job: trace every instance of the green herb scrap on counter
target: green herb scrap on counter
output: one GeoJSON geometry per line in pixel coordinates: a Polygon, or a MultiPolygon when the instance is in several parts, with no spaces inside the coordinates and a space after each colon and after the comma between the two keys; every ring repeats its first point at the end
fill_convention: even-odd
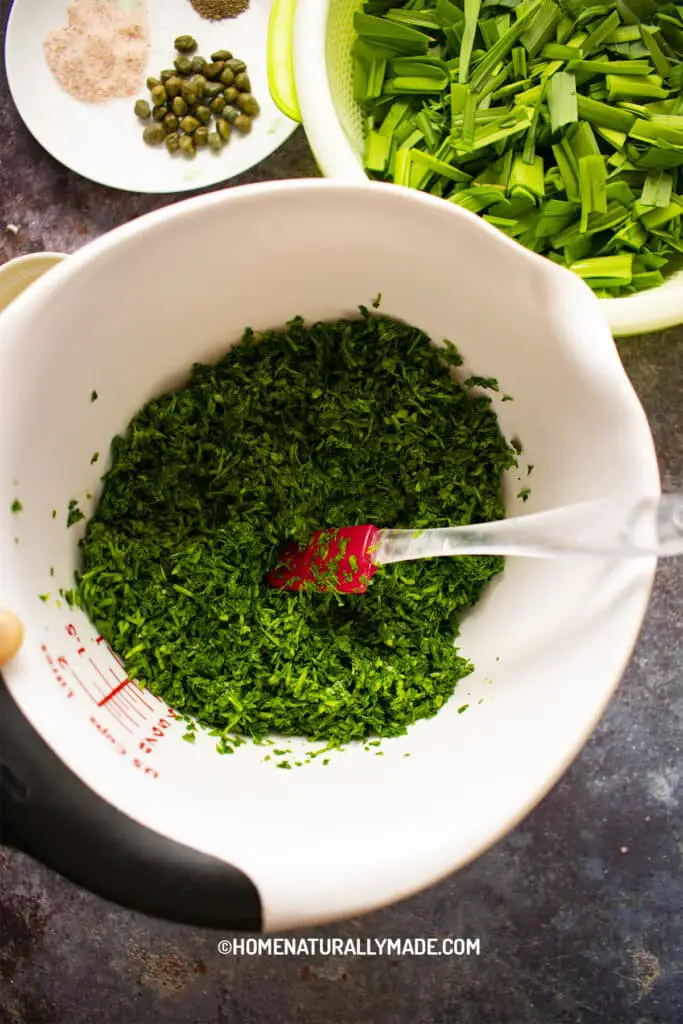
{"type": "Polygon", "coordinates": [[[489,581],[504,568],[500,557],[445,559],[380,567],[365,595],[275,590],[264,580],[286,541],[304,543],[315,530],[364,523],[417,529],[499,519],[503,516],[502,473],[517,464],[515,452],[502,436],[490,397],[457,380],[454,369],[461,361],[453,345],[436,350],[420,330],[364,310],[358,319],[308,325],[296,318],[285,329],[257,335],[250,331],[215,365],[194,365],[189,383],[148,403],[113,442],[100,500],[82,541],[82,566],[76,581],[76,600],[124,662],[128,673],[183,714],[220,733],[259,739],[272,732],[341,744],[358,738],[399,736],[417,719],[434,716],[473,667],[454,647],[461,616],[480,599],[489,581]]]}
{"type": "Polygon", "coordinates": [[[574,270],[602,297],[633,293],[662,284],[666,274],[681,267],[683,188],[683,7],[651,0],[482,0],[368,0],[355,17],[354,94],[366,113],[365,167],[371,176],[431,192],[476,213],[530,249],[574,270]]]}
{"type": "Polygon", "coordinates": [[[210,61],[196,54],[198,44],[192,36],[184,35],[175,39],[176,56],[173,69],[161,70],[158,78],[147,78],[150,101],[138,98],[134,108],[136,116],[146,124],[143,133],[143,141],[150,146],[165,146],[170,154],[182,153],[186,158],[195,158],[197,149],[205,147],[217,153],[229,143],[233,130],[244,136],[251,131],[253,119],[261,112],[258,102],[252,92],[246,64],[226,49],[212,53],[210,61]]]}

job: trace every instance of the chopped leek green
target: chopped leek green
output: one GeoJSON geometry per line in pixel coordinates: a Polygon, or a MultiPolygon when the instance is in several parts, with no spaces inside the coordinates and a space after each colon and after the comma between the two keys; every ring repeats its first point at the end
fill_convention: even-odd
{"type": "Polygon", "coordinates": [[[549,79],[547,97],[551,120],[551,128],[554,135],[558,134],[562,128],[578,121],[578,112],[576,90],[576,81],[572,72],[558,72],[549,79]]]}
{"type": "Polygon", "coordinates": [[[464,11],[464,28],[460,50],[460,62],[458,72],[458,81],[462,84],[467,82],[469,68],[481,4],[481,0],[465,0],[464,11]]]}
{"type": "Polygon", "coordinates": [[[609,282],[618,282],[622,285],[626,285],[631,282],[633,274],[633,256],[629,254],[622,254],[615,256],[608,256],[584,259],[576,262],[570,266],[573,271],[583,278],[601,282],[601,287],[610,287],[609,282]]]}
{"type": "Polygon", "coordinates": [[[683,91],[683,4],[636,0],[367,0],[354,17],[357,38],[352,50],[354,94],[366,114],[365,168],[372,177],[430,192],[478,214],[522,244],[575,271],[600,295],[621,295],[656,286],[679,264],[683,251],[683,91]]]}
{"type": "Polygon", "coordinates": [[[673,187],[673,173],[662,170],[658,172],[653,172],[647,175],[645,181],[640,199],[640,206],[667,208],[670,204],[673,187]]]}

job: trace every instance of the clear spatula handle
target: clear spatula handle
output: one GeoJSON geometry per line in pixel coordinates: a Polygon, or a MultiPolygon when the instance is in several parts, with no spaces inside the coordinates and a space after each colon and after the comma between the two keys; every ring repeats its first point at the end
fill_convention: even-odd
{"type": "Polygon", "coordinates": [[[534,557],[556,557],[568,555],[595,555],[615,557],[668,557],[683,554],[683,494],[668,494],[635,499],[627,497],[603,499],[488,523],[469,526],[423,530],[385,530],[373,559],[380,564],[443,556],[487,554],[534,557]]]}

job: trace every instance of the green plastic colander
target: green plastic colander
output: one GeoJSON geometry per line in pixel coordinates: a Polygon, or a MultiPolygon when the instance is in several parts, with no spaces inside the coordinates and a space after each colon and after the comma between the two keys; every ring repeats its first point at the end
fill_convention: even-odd
{"type": "MultiPolygon", "coordinates": [[[[355,36],[353,21],[354,13],[363,7],[363,0],[274,0],[270,22],[268,63],[270,88],[275,102],[285,114],[303,124],[319,167],[326,176],[361,180],[366,176],[363,166],[364,128],[362,112],[353,95],[353,65],[351,52],[355,36]]],[[[683,323],[683,270],[668,279],[662,286],[625,297],[599,300],[614,336],[622,336],[664,329],[683,323]]]]}
{"type": "Polygon", "coordinates": [[[269,84],[273,99],[284,113],[303,124],[318,164],[325,175],[363,180],[365,176],[362,160],[364,145],[363,113],[353,97],[353,66],[351,52],[355,36],[353,21],[354,13],[362,8],[364,0],[315,0],[311,3],[300,0],[274,0],[270,21],[268,62],[269,84]]]}

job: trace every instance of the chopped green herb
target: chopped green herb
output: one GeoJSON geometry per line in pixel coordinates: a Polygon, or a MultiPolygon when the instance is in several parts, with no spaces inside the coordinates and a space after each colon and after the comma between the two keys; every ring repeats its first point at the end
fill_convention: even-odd
{"type": "Polygon", "coordinates": [[[372,304],[373,308],[375,309],[379,309],[382,299],[382,292],[378,293],[372,304]]]}
{"type": "Polygon", "coordinates": [[[94,402],[99,398],[98,393],[96,390],[92,390],[90,397],[90,402],[94,402]]]}
{"type": "Polygon", "coordinates": [[[499,385],[497,380],[491,377],[475,376],[471,376],[463,382],[463,387],[478,388],[499,392],[499,385]]]}
{"type": "Polygon", "coordinates": [[[92,464],[96,463],[98,461],[99,457],[99,452],[95,452],[92,456],[90,462],[92,464]]]}
{"type": "Polygon", "coordinates": [[[523,502],[527,501],[531,494],[531,490],[528,488],[524,488],[517,493],[517,498],[522,500],[523,502]]]}
{"type": "Polygon", "coordinates": [[[54,567],[50,567],[49,573],[51,577],[54,577],[54,567]]]}
{"type": "Polygon", "coordinates": [[[458,714],[461,714],[465,712],[470,706],[469,704],[465,704],[456,709],[458,710],[458,714]]]}
{"type": "Polygon", "coordinates": [[[415,530],[499,519],[504,515],[501,477],[516,462],[514,453],[500,432],[491,398],[456,383],[450,366],[461,360],[454,348],[435,349],[424,332],[367,311],[360,319],[307,326],[295,319],[283,331],[247,335],[215,365],[195,365],[188,385],[152,400],[114,441],[99,501],[81,542],[82,558],[76,597],[108,644],[121,655],[128,674],[176,709],[222,734],[217,749],[226,754],[242,737],[305,736],[336,748],[349,741],[402,735],[414,721],[434,715],[473,667],[453,646],[461,616],[480,599],[489,581],[504,568],[502,558],[478,557],[417,562],[409,568],[413,586],[404,585],[405,565],[380,567],[366,595],[274,590],[264,580],[286,542],[305,543],[315,530],[365,523],[415,530]],[[319,402],[307,399],[316,388],[322,392],[319,402]]]}
{"type": "Polygon", "coordinates": [[[13,514],[17,514],[23,510],[23,506],[21,502],[17,499],[15,499],[10,506],[10,510],[13,514]]]}
{"type": "Polygon", "coordinates": [[[84,514],[79,510],[77,499],[73,499],[68,502],[67,519],[67,529],[85,518],[84,514]]]}
{"type": "Polygon", "coordinates": [[[523,450],[522,444],[519,438],[515,437],[511,439],[510,444],[511,448],[518,454],[516,455],[521,455],[523,450]]]}
{"type": "Polygon", "coordinates": [[[277,763],[276,767],[278,768],[290,770],[292,766],[291,765],[288,761],[282,761],[277,763]]]}
{"type": "Polygon", "coordinates": [[[57,510],[55,509],[53,509],[51,514],[52,518],[52,519],[56,519],[57,515],[57,510]]]}
{"type": "Polygon", "coordinates": [[[46,603],[50,598],[50,593],[39,594],[39,598],[42,602],[46,603]]]}

